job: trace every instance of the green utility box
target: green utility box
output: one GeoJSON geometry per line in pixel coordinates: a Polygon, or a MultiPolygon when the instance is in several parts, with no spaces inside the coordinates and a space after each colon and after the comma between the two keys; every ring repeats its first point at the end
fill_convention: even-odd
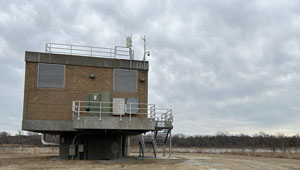
{"type": "Polygon", "coordinates": [[[111,97],[111,93],[109,92],[103,92],[99,93],[92,93],[87,95],[86,98],[86,111],[88,111],[89,112],[91,116],[99,116],[100,112],[100,107],[101,107],[101,115],[103,116],[107,115],[111,115],[112,111],[111,97]],[[100,106],[100,102],[101,102],[101,106],[100,106]]]}
{"type": "Polygon", "coordinates": [[[112,113],[112,102],[111,104],[112,100],[111,93],[109,92],[104,92],[100,93],[101,95],[101,102],[108,102],[106,103],[102,103],[101,105],[102,113],[104,113],[104,115],[111,115],[112,113]]]}

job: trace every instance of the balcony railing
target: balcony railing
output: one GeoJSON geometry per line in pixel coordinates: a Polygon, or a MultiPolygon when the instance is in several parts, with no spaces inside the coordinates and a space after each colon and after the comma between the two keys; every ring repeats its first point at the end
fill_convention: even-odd
{"type": "Polygon", "coordinates": [[[129,121],[131,121],[133,115],[145,115],[143,116],[151,121],[153,120],[157,122],[165,122],[172,123],[173,121],[172,109],[158,108],[154,104],[138,103],[130,103],[110,102],[88,101],[73,101],[72,108],[73,116],[73,120],[75,119],[80,120],[80,117],[83,115],[93,116],[98,118],[101,122],[103,116],[107,116],[107,115],[111,116],[115,115],[119,116],[121,122],[123,117],[129,117],[129,121]]]}

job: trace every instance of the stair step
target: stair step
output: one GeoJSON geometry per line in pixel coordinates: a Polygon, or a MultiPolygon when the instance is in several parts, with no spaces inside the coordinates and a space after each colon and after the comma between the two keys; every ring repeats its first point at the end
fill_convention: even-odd
{"type": "Polygon", "coordinates": [[[140,143],[140,155],[143,156],[144,156],[145,145],[147,144],[148,145],[150,144],[152,147],[155,158],[156,156],[158,146],[163,146],[165,144],[166,138],[167,138],[170,131],[171,130],[160,130],[162,131],[157,131],[150,134],[144,135],[142,135],[141,139],[139,143],[140,143]]]}

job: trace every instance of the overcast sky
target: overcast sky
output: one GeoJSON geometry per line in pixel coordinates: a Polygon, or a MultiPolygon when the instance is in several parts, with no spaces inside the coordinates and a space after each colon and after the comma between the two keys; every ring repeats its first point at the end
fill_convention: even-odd
{"type": "Polygon", "coordinates": [[[159,106],[172,108],[174,113],[174,133],[180,133],[192,135],[214,134],[218,131],[226,131],[232,134],[254,134],[262,131],[273,134],[282,133],[290,135],[300,133],[300,0],[242,0],[154,1],[53,1],[26,1],[0,0],[0,7],[0,131],[8,131],[14,133],[21,129],[24,88],[24,54],[26,50],[43,52],[45,42],[53,42],[97,46],[112,47],[116,45],[124,45],[126,36],[132,34],[135,57],[141,60],[143,45],[141,36],[146,35],[150,52],[149,91],[149,102],[159,106]]]}

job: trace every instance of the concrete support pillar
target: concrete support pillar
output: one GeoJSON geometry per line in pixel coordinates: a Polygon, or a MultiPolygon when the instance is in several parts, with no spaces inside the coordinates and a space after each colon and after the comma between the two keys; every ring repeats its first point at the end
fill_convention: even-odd
{"type": "Polygon", "coordinates": [[[124,136],[123,140],[124,138],[123,142],[124,140],[123,145],[123,156],[125,156],[125,157],[129,156],[130,152],[130,136],[124,135],[124,136]]]}
{"type": "Polygon", "coordinates": [[[69,145],[70,145],[72,141],[71,141],[74,135],[69,134],[65,133],[67,134],[62,134],[60,135],[59,148],[59,158],[62,159],[69,159],[69,145]]]}

